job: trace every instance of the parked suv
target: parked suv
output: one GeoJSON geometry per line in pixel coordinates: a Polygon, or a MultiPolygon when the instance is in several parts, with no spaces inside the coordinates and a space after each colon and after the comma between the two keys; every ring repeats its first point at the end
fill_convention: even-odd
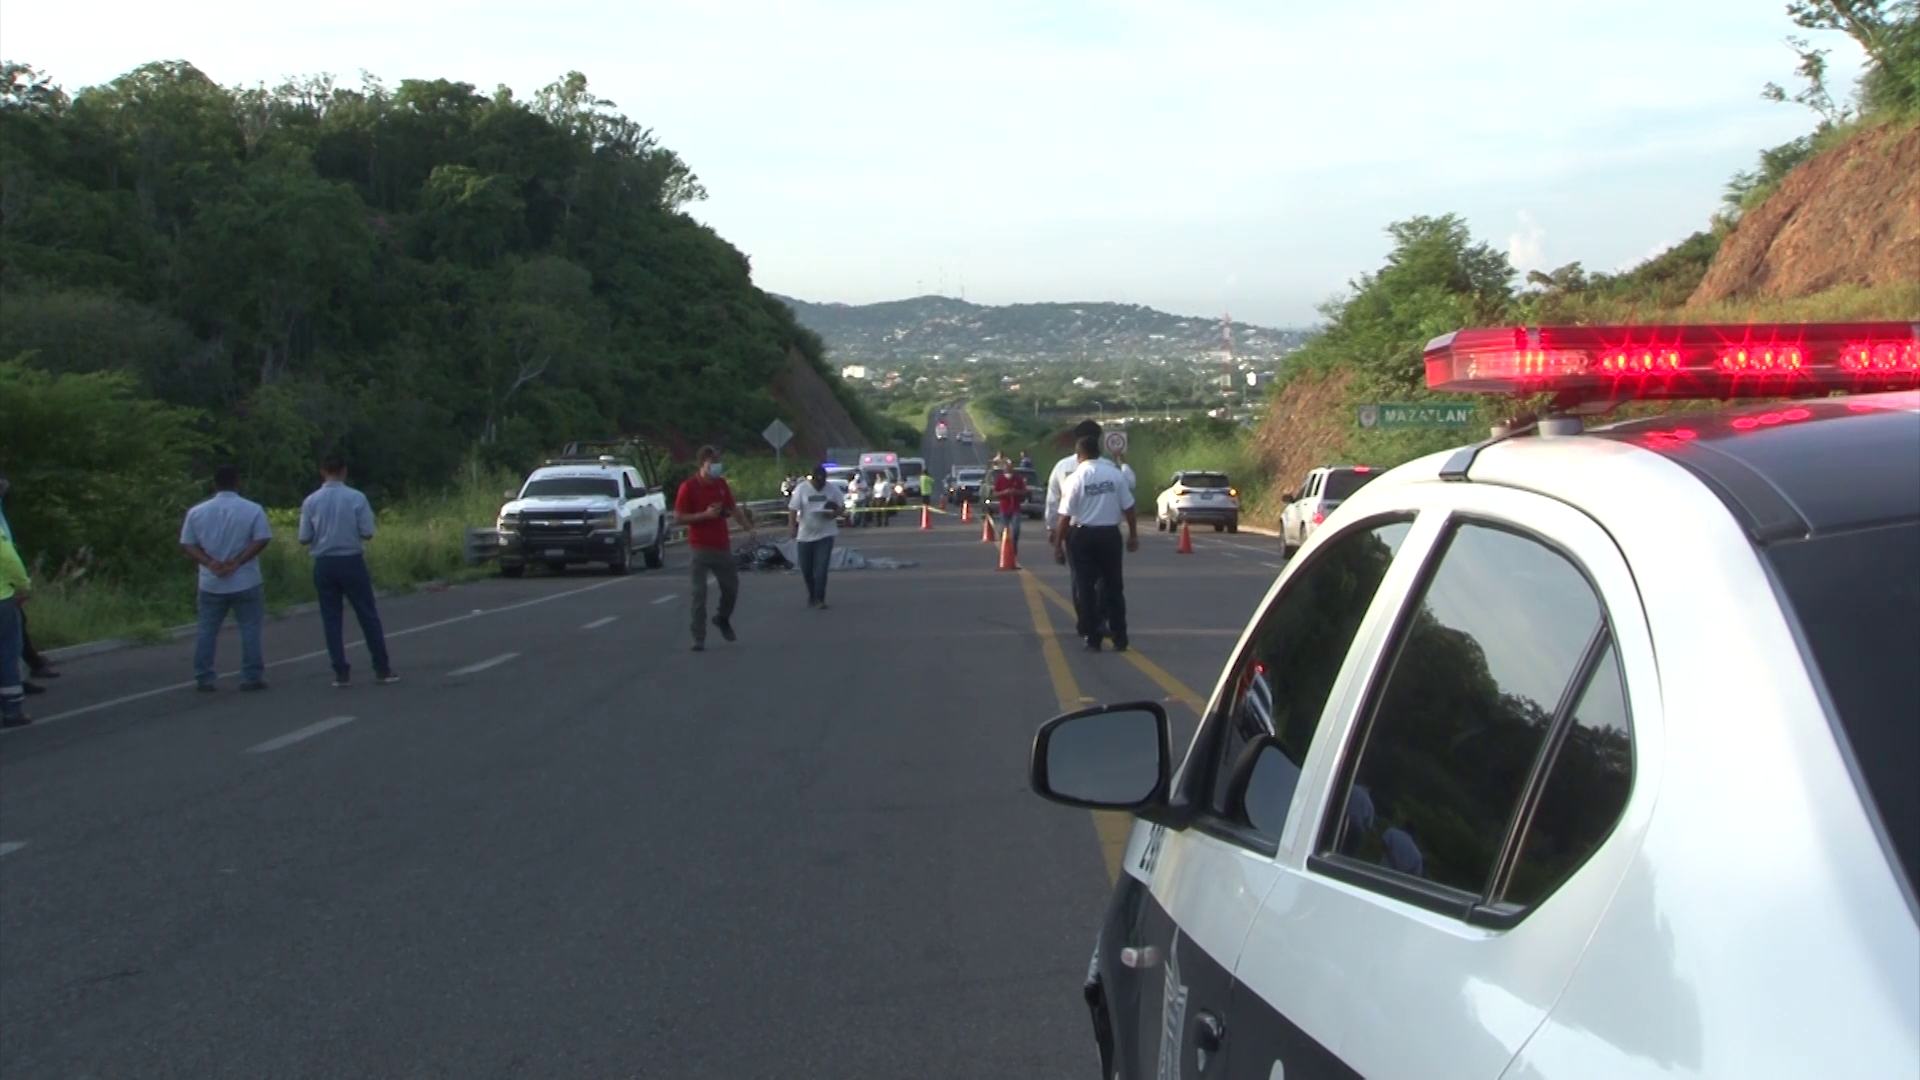
{"type": "Polygon", "coordinates": [[[637,469],[611,456],[554,459],[535,469],[501,509],[497,524],[500,540],[499,568],[504,577],[520,577],[531,563],[543,563],[556,572],[580,563],[604,563],[614,575],[627,573],[636,551],[649,569],[662,566],[667,529],[665,493],[650,488],[637,469]]]}
{"type": "Polygon", "coordinates": [[[1343,501],[1379,475],[1379,471],[1364,465],[1318,467],[1313,469],[1299,488],[1293,493],[1282,496],[1281,539],[1284,551],[1289,555],[1303,545],[1316,529],[1343,501]]]}

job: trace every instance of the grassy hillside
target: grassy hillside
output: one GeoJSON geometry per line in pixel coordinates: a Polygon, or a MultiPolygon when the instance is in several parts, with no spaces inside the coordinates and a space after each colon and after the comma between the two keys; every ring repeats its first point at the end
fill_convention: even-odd
{"type": "MultiPolygon", "coordinates": [[[[784,304],[753,286],[747,257],[684,211],[706,194],[689,166],[572,72],[526,100],[445,79],[342,85],[323,77],[258,88],[221,87],[187,62],[154,63],[71,95],[35,69],[9,61],[0,97],[0,466],[15,483],[6,508],[24,554],[42,577],[59,581],[37,621],[49,645],[67,635],[54,596],[93,610],[167,604],[183,574],[170,534],[186,506],[206,494],[213,462],[237,462],[245,492],[271,506],[292,507],[315,483],[315,462],[328,451],[347,455],[357,482],[400,519],[490,521],[493,509],[466,497],[484,478],[521,472],[572,438],[645,435],[682,463],[704,441],[753,455],[765,449],[758,432],[778,415],[802,431],[884,430],[877,417],[825,366],[821,341],[784,304]],[[825,382],[812,405],[834,402],[846,412],[811,425],[775,389],[792,383],[796,356],[825,382]],[[87,589],[114,589],[132,600],[101,605],[77,599],[87,589]]],[[[397,556],[391,566],[446,567],[397,556]]]]}

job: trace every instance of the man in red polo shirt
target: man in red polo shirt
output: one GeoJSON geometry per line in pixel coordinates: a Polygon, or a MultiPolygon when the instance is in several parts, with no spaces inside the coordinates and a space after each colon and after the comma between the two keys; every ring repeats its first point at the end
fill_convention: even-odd
{"type": "Polygon", "coordinates": [[[757,539],[757,533],[745,509],[738,505],[724,476],[719,450],[709,445],[698,451],[698,473],[681,484],[675,498],[675,521],[687,527],[692,577],[692,609],[691,628],[694,651],[703,651],[707,624],[707,576],[710,572],[720,587],[719,605],[712,622],[727,642],[737,640],[730,620],[737,600],[739,577],[730,542],[727,518],[732,515],[749,534],[757,539]]]}

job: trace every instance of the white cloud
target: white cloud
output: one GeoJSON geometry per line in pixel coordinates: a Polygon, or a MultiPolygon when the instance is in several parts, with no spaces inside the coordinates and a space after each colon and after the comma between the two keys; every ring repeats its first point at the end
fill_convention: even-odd
{"type": "Polygon", "coordinates": [[[1523,231],[1510,234],[1508,241],[1508,254],[1510,262],[1523,276],[1531,270],[1548,270],[1545,253],[1546,231],[1527,211],[1522,210],[1517,215],[1523,231]]]}

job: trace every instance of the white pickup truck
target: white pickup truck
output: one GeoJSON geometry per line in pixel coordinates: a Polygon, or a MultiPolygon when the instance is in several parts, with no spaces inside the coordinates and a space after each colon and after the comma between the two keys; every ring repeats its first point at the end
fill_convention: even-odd
{"type": "Polygon", "coordinates": [[[520,577],[529,564],[542,563],[556,572],[579,563],[605,563],[612,574],[626,574],[637,551],[649,569],[662,566],[669,524],[665,493],[649,487],[638,469],[609,456],[551,460],[533,471],[500,511],[497,524],[500,540],[499,566],[503,577],[520,577]]]}

